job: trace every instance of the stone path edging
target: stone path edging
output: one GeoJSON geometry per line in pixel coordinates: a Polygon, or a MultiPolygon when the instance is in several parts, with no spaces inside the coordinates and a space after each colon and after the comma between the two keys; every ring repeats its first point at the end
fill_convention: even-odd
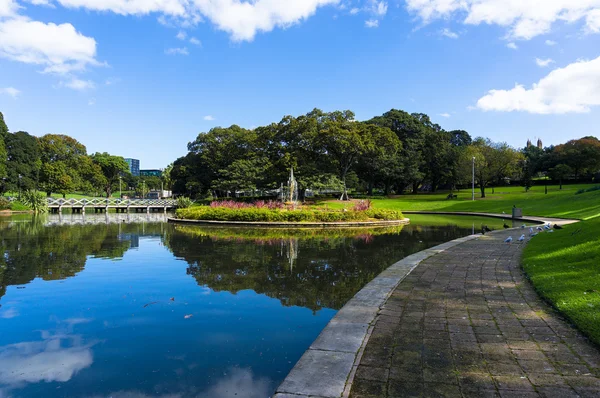
{"type": "Polygon", "coordinates": [[[337,228],[360,227],[383,227],[403,225],[410,223],[410,219],[406,218],[399,220],[366,221],[348,222],[257,222],[235,221],[194,220],[184,219],[168,218],[167,221],[171,223],[199,225],[222,226],[245,227],[292,228],[337,228]]]}
{"type": "Polygon", "coordinates": [[[389,267],[361,289],[334,317],[300,359],[276,391],[274,398],[330,398],[348,396],[353,376],[377,316],[390,295],[401,281],[424,260],[457,245],[482,236],[477,234],[453,240],[408,256],[389,267]]]}

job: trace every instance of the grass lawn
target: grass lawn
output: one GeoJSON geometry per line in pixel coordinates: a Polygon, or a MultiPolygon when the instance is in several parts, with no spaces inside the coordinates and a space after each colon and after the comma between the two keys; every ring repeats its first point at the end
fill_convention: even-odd
{"type": "Polygon", "coordinates": [[[591,338],[595,343],[600,345],[600,219],[595,219],[567,226],[563,230],[557,231],[553,234],[541,234],[534,239],[525,247],[522,259],[523,267],[539,294],[570,319],[577,327],[591,338]]]}
{"type": "MultiPolygon", "coordinates": [[[[574,193],[581,188],[588,188],[593,185],[569,185],[560,190],[558,186],[548,186],[548,194],[544,194],[544,186],[535,186],[526,193],[523,187],[506,187],[496,188],[493,195],[490,188],[486,193],[486,198],[480,198],[480,193],[476,190],[476,201],[471,201],[471,191],[461,191],[457,193],[459,199],[447,200],[448,192],[444,192],[432,194],[404,195],[388,199],[372,199],[374,208],[384,208],[402,211],[418,210],[439,211],[463,211],[501,213],[511,214],[513,205],[522,208],[524,215],[541,216],[549,216],[563,218],[573,218],[585,220],[600,217],[600,191],[589,192],[578,195],[574,193]]],[[[333,200],[325,202],[332,208],[351,207],[350,203],[333,200]]]]}
{"type": "MultiPolygon", "coordinates": [[[[552,234],[541,234],[530,241],[525,248],[522,259],[523,268],[539,294],[572,321],[576,326],[596,343],[600,345],[600,191],[588,192],[576,195],[578,189],[591,187],[591,185],[571,185],[559,190],[557,186],[550,186],[548,195],[544,195],[544,187],[535,187],[525,194],[523,187],[496,188],[493,195],[490,190],[487,198],[481,199],[477,193],[475,202],[471,201],[471,193],[464,191],[458,193],[459,198],[454,200],[446,200],[447,192],[435,194],[406,195],[390,199],[376,199],[372,202],[375,207],[399,210],[464,211],[478,211],[510,214],[513,205],[523,208],[524,215],[548,216],[579,219],[583,222],[564,227],[552,234]]],[[[329,206],[336,208],[350,205],[337,201],[327,201],[329,206]]],[[[410,214],[406,216],[412,219],[415,216],[410,214]]]]}

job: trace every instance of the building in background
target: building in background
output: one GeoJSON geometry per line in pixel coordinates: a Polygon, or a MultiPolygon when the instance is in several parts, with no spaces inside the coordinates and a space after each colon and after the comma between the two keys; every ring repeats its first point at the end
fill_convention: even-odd
{"type": "Polygon", "coordinates": [[[139,174],[137,175],[144,177],[151,177],[149,176],[158,177],[162,177],[162,170],[158,169],[146,169],[144,170],[139,170],[139,174]]]}
{"type": "Polygon", "coordinates": [[[125,159],[129,166],[129,170],[132,175],[138,177],[140,176],[140,162],[138,159],[126,158],[125,159]]]}

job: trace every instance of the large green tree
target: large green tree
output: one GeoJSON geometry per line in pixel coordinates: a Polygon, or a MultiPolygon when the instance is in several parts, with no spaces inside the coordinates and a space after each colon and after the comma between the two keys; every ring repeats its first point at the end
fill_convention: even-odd
{"type": "Polygon", "coordinates": [[[78,188],[78,184],[81,179],[79,175],[79,168],[82,158],[86,156],[87,152],[85,146],[72,137],[66,135],[48,134],[39,138],[40,158],[41,162],[40,179],[40,188],[50,196],[52,192],[60,193],[64,196],[78,188]]]}
{"type": "Polygon", "coordinates": [[[103,153],[96,153],[91,156],[93,162],[99,166],[102,172],[104,178],[102,182],[104,192],[107,198],[111,197],[113,190],[118,184],[120,176],[129,172],[129,166],[123,157],[111,155],[105,152],[103,153]]]}
{"type": "Polygon", "coordinates": [[[15,133],[9,134],[5,137],[5,142],[7,153],[7,169],[6,190],[15,192],[17,191],[33,189],[37,188],[38,181],[41,164],[38,142],[36,138],[23,131],[20,131],[15,133]]]}

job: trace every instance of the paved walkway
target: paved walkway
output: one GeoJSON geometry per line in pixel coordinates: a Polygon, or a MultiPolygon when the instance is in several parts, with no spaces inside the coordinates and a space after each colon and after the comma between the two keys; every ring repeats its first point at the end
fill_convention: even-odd
{"type": "Polygon", "coordinates": [[[519,262],[522,245],[502,243],[508,235],[520,237],[520,230],[502,231],[460,244],[426,259],[399,284],[382,309],[361,358],[352,384],[351,397],[519,397],[600,397],[600,351],[564,321],[540,299],[522,273],[519,262]]]}

